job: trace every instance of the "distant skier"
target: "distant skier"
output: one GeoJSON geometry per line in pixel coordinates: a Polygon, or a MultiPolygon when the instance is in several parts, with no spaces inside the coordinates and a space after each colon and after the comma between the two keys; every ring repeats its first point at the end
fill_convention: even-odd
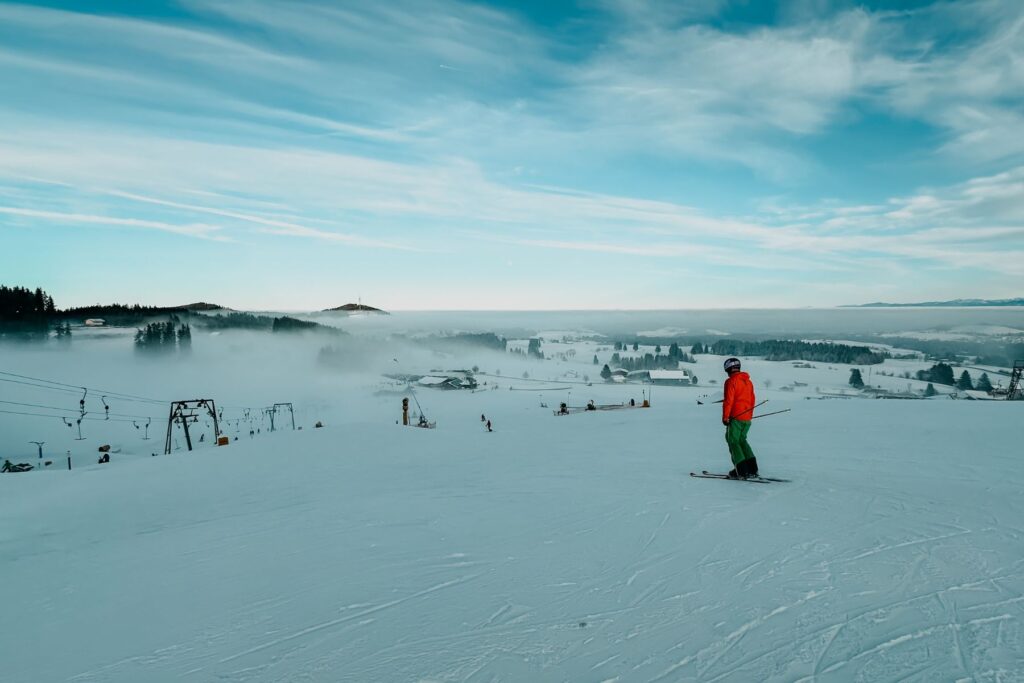
{"type": "Polygon", "coordinates": [[[726,439],[734,469],[729,472],[730,478],[744,478],[758,475],[758,467],[756,459],[747,439],[756,399],[753,386],[748,373],[742,372],[740,360],[733,357],[724,361],[724,370],[729,375],[724,385],[724,396],[722,421],[726,428],[726,439]]]}
{"type": "Polygon", "coordinates": [[[492,424],[489,418],[486,422],[486,428],[488,432],[492,432],[492,424]]]}

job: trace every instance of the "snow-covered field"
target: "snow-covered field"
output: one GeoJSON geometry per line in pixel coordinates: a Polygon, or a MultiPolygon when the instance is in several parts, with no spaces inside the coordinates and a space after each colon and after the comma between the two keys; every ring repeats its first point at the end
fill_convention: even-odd
{"type": "Polygon", "coordinates": [[[889,333],[881,335],[887,337],[899,337],[935,341],[976,341],[990,339],[1000,339],[1004,341],[1019,343],[1024,341],[1024,329],[997,325],[966,325],[962,326],[955,326],[947,329],[914,331],[895,333],[889,333]]]}
{"type": "MultiPolygon", "coordinates": [[[[721,358],[701,355],[694,369],[703,386],[654,389],[652,408],[553,417],[558,401],[616,403],[640,397],[641,386],[574,385],[563,391],[508,391],[531,383],[490,378],[481,392],[417,392],[436,430],[397,427],[399,396],[374,396],[375,372],[326,373],[300,354],[261,350],[252,337],[197,339],[194,361],[175,366],[123,363],[127,349],[89,355],[5,351],[3,369],[37,377],[60,378],[146,396],[198,391],[234,406],[293,400],[302,430],[249,435],[243,426],[230,446],[162,455],[162,424],[144,442],[131,423],[87,422],[81,443],[57,420],[0,415],[0,444],[14,461],[34,460],[31,438],[45,438],[49,455],[73,450],[76,468],[0,476],[0,575],[6,588],[0,615],[0,680],[16,682],[85,681],[1024,681],[1024,472],[1020,465],[1021,402],[806,400],[845,387],[850,367],[746,361],[767,411],[792,411],[755,421],[750,437],[764,473],[793,479],[789,484],[760,484],[691,479],[689,471],[728,467],[718,405],[721,358]],[[108,465],[94,463],[100,442],[120,448],[108,465]],[[483,430],[480,414],[493,420],[494,433],[483,430]]],[[[581,342],[571,360],[537,362],[507,354],[445,359],[408,352],[388,364],[409,371],[436,362],[547,381],[571,370],[596,376],[592,342],[581,342]]],[[[876,367],[869,383],[905,388],[907,381],[878,375],[926,367],[924,361],[891,361],[876,367]]],[[[7,400],[41,401],[48,390],[12,385],[0,389],[7,400]]]]}

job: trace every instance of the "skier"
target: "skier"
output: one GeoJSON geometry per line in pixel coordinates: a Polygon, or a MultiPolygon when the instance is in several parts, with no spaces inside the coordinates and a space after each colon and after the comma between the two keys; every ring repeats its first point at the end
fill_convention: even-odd
{"type": "Polygon", "coordinates": [[[745,478],[758,475],[758,467],[756,459],[747,439],[755,403],[754,389],[748,373],[741,371],[740,359],[733,357],[724,361],[724,370],[729,375],[724,385],[724,396],[722,421],[727,430],[725,435],[734,469],[727,474],[731,478],[745,478]]]}
{"type": "Polygon", "coordinates": [[[488,432],[492,432],[492,424],[490,420],[486,420],[486,428],[488,432]]]}

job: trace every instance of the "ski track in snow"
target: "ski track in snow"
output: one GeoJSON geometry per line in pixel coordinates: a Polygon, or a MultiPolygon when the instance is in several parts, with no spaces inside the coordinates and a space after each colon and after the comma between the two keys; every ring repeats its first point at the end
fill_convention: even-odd
{"type": "MultiPolygon", "coordinates": [[[[992,432],[1000,416],[951,402],[800,403],[807,421],[758,424],[752,438],[763,467],[795,481],[756,487],[689,479],[688,471],[722,465],[724,444],[685,391],[661,397],[654,408],[628,416],[584,416],[588,423],[552,419],[548,410],[518,410],[523,396],[490,391],[484,412],[504,417],[501,431],[482,436],[477,423],[429,432],[367,426],[278,434],[216,453],[144,460],[110,471],[0,481],[0,515],[20,522],[0,528],[0,569],[12,586],[0,622],[0,656],[13,683],[168,681],[575,681],[664,682],[669,681],[1024,680],[1024,560],[1020,556],[1023,476],[1006,449],[975,449],[974,434],[992,432]],[[830,441],[835,467],[815,454],[813,439],[830,441]],[[281,470],[278,453],[289,448],[292,467],[281,470]],[[850,411],[872,430],[851,430],[850,411]],[[961,410],[971,410],[972,429],[963,429],[961,410]]],[[[465,395],[444,395],[442,400],[478,418],[481,409],[465,395]]]]}
{"type": "Polygon", "coordinates": [[[439,584],[409,596],[367,609],[352,615],[313,625],[284,637],[279,638],[219,660],[221,664],[229,662],[237,659],[308,635],[326,629],[355,620],[374,613],[400,605],[408,601],[463,583],[479,576],[477,574],[439,584]]]}

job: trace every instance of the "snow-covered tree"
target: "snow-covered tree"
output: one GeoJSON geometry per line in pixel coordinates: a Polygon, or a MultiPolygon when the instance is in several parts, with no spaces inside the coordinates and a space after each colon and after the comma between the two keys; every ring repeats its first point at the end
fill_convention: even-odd
{"type": "Polygon", "coordinates": [[[852,368],[849,380],[849,384],[855,388],[861,389],[865,386],[860,370],[857,368],[852,368]]]}

